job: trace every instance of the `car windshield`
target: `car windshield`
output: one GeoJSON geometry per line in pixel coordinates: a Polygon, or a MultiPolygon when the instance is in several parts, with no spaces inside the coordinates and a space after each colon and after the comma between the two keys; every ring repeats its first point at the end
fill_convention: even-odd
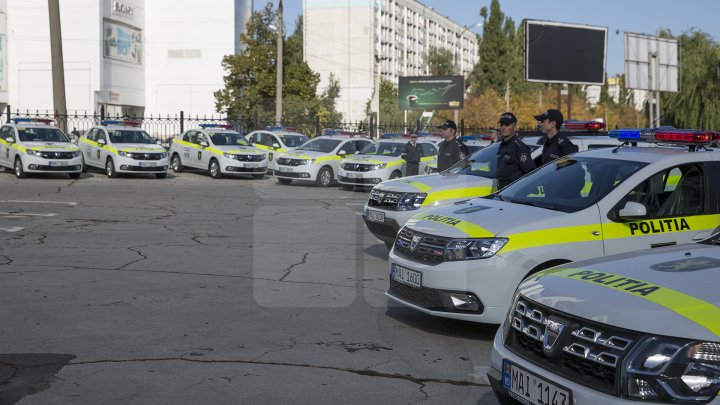
{"type": "Polygon", "coordinates": [[[238,145],[245,146],[251,146],[249,142],[242,137],[243,136],[236,132],[222,132],[214,133],[210,132],[209,134],[213,144],[217,146],[234,146],[238,145]]]}
{"type": "Polygon", "coordinates": [[[70,142],[66,135],[56,128],[36,128],[30,127],[20,128],[19,126],[18,131],[20,140],[24,142],[70,142]]]}
{"type": "Polygon", "coordinates": [[[107,131],[109,132],[111,142],[115,144],[131,143],[136,144],[154,144],[156,143],[148,133],[144,131],[140,130],[115,130],[111,129],[107,131]]]}
{"type": "Polygon", "coordinates": [[[317,138],[307,142],[296,150],[313,151],[325,153],[330,153],[343,141],[336,139],[317,138]]]}
{"type": "Polygon", "coordinates": [[[397,142],[379,142],[379,143],[370,145],[363,149],[360,153],[366,155],[376,155],[393,156],[395,157],[400,156],[404,149],[405,144],[397,142]]]}
{"type": "MultiPolygon", "coordinates": [[[[488,178],[495,178],[496,174],[497,155],[500,143],[494,143],[477,151],[449,168],[448,172],[455,174],[461,174],[470,175],[488,178]]],[[[528,145],[531,151],[537,149],[539,145],[528,145]]]]}
{"type": "Polygon", "coordinates": [[[298,147],[302,145],[310,139],[306,135],[298,134],[286,134],[284,135],[278,135],[284,144],[288,147],[298,147]]]}
{"type": "Polygon", "coordinates": [[[517,181],[493,196],[502,200],[570,213],[579,211],[591,206],[596,203],[629,177],[648,164],[641,162],[585,157],[576,155],[571,158],[565,158],[559,159],[540,168],[517,181]]]}

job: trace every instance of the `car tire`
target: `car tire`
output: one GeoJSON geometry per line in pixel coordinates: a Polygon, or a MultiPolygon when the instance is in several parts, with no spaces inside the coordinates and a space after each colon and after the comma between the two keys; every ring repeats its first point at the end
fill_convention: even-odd
{"type": "Polygon", "coordinates": [[[174,153],[171,159],[171,165],[170,165],[174,173],[180,173],[184,170],[180,156],[176,153],[175,155],[174,153]]]}
{"type": "Polygon", "coordinates": [[[277,178],[278,182],[281,184],[287,185],[291,183],[292,181],[291,179],[281,178],[277,178]]]}
{"type": "Polygon", "coordinates": [[[323,167],[318,173],[316,180],[316,185],[319,187],[328,187],[332,185],[333,181],[333,173],[331,168],[327,167],[323,167]]]}
{"type": "Polygon", "coordinates": [[[69,177],[73,179],[79,179],[81,177],[81,173],[77,172],[79,173],[69,173],[69,177]]]}
{"type": "Polygon", "coordinates": [[[14,163],[14,171],[17,178],[26,178],[27,174],[24,170],[21,159],[17,156],[14,163]]]}
{"type": "Polygon", "coordinates": [[[163,179],[167,177],[167,173],[156,173],[156,178],[161,179],[163,179]]]}
{"type": "Polygon", "coordinates": [[[89,169],[89,166],[85,163],[84,156],[82,159],[82,169],[81,169],[83,173],[87,173],[89,169]]]}
{"type": "Polygon", "coordinates": [[[109,157],[106,161],[105,167],[105,171],[108,178],[116,178],[119,176],[115,169],[113,159],[109,157]]]}
{"type": "Polygon", "coordinates": [[[394,171],[391,175],[389,179],[391,180],[400,178],[402,177],[402,173],[399,171],[394,171]]]}
{"type": "Polygon", "coordinates": [[[266,174],[254,174],[252,175],[254,179],[263,179],[265,175],[266,174]]]}
{"type": "Polygon", "coordinates": [[[388,250],[392,250],[392,248],[394,244],[393,242],[389,242],[385,241],[384,243],[386,247],[388,250]]]}
{"type": "Polygon", "coordinates": [[[218,179],[222,178],[221,168],[217,159],[211,159],[208,170],[209,170],[210,177],[214,179],[218,179]]]}

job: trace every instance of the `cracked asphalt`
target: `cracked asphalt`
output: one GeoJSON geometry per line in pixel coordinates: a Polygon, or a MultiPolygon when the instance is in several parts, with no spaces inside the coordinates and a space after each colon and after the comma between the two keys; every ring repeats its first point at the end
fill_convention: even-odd
{"type": "Polygon", "coordinates": [[[7,170],[0,177],[0,404],[171,403],[261,403],[496,404],[485,378],[495,327],[430,317],[389,303],[383,294],[388,284],[387,249],[365,229],[360,213],[368,192],[298,185],[281,186],[271,176],[261,180],[238,178],[215,180],[200,172],[183,172],[161,180],[145,176],[110,179],[93,170],[75,181],[61,176],[39,176],[18,180],[7,170]]]}

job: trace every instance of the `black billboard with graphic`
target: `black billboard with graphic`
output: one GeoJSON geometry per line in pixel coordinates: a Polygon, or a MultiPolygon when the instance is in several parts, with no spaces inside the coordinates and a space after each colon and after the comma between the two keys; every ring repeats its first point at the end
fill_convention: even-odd
{"type": "Polygon", "coordinates": [[[463,109],[464,103],[463,95],[464,93],[464,76],[423,76],[419,77],[399,77],[399,108],[402,110],[458,110],[463,109]]]}

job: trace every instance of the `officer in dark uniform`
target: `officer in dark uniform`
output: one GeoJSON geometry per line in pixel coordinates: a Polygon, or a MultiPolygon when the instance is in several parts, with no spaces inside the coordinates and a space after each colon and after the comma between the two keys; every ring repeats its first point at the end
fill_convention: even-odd
{"type": "Polygon", "coordinates": [[[531,152],[529,148],[516,134],[517,117],[511,112],[507,112],[502,114],[498,122],[500,129],[501,140],[497,156],[496,176],[499,190],[503,188],[536,168],[531,156],[531,152]]]}
{"type": "Polygon", "coordinates": [[[444,141],[440,142],[438,149],[437,168],[438,171],[444,171],[459,161],[463,158],[462,147],[456,137],[457,130],[457,126],[455,122],[451,120],[447,120],[441,125],[438,128],[443,130],[444,141]]]}
{"type": "Polygon", "coordinates": [[[411,138],[409,142],[405,145],[404,150],[402,154],[402,158],[406,161],[406,175],[410,176],[419,175],[419,166],[421,159],[423,155],[421,146],[417,142],[418,134],[414,132],[410,134],[411,138]]]}
{"type": "Polygon", "coordinates": [[[538,126],[540,130],[544,135],[537,144],[543,144],[542,155],[536,161],[537,166],[543,165],[559,158],[578,151],[578,147],[571,142],[565,134],[558,132],[563,122],[563,114],[559,111],[554,109],[550,109],[543,113],[533,117],[539,122],[538,126]]]}

